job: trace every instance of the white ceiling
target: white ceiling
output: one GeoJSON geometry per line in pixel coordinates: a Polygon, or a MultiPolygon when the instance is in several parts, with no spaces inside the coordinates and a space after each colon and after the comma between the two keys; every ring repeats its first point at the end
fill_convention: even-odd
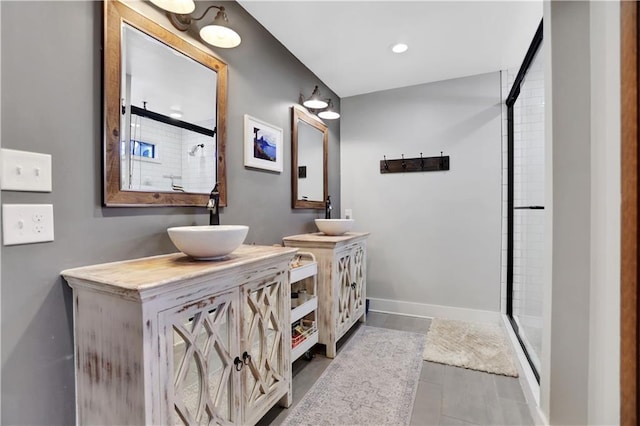
{"type": "Polygon", "coordinates": [[[216,100],[217,75],[212,70],[129,25],[125,25],[124,37],[125,41],[123,50],[125,63],[124,71],[130,78],[130,104],[142,108],[145,103],[148,110],[168,116],[173,112],[182,112],[181,120],[195,124],[200,124],[215,119],[216,100]]]}
{"type": "Polygon", "coordinates": [[[341,98],[383,90],[519,67],[542,17],[542,1],[337,1],[333,0],[311,1],[276,1],[238,0],[240,4],[321,80],[341,98]],[[402,54],[393,54],[389,48],[399,41],[409,45],[409,50],[402,54]]]}

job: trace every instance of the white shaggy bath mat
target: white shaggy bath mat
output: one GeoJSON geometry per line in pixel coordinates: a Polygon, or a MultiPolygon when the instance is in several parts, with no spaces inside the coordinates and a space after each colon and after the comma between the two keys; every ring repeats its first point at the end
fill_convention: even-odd
{"type": "Polygon", "coordinates": [[[518,373],[513,360],[512,350],[503,329],[498,325],[483,323],[474,323],[462,321],[441,319],[436,318],[432,321],[426,337],[423,360],[508,376],[518,377],[518,373]]]}

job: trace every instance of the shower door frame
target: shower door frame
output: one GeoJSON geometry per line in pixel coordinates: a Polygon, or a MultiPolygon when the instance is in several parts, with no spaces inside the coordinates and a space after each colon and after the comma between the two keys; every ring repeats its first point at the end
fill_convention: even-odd
{"type": "Polygon", "coordinates": [[[540,23],[506,100],[507,110],[507,130],[508,136],[507,159],[508,164],[507,173],[507,297],[506,312],[510,323],[529,363],[538,383],[540,382],[540,375],[531,358],[519,332],[519,327],[513,315],[513,280],[514,258],[514,106],[520,93],[520,87],[532,63],[542,44],[543,38],[543,22],[540,23]]]}

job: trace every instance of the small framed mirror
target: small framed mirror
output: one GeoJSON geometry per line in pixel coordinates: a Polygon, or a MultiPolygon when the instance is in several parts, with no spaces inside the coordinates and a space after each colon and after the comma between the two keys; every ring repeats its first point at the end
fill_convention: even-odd
{"type": "Polygon", "coordinates": [[[296,105],[292,109],[292,207],[299,209],[324,209],[328,193],[328,174],[327,170],[328,146],[328,130],[326,125],[318,118],[300,106],[296,105]]]}
{"type": "Polygon", "coordinates": [[[122,3],[117,1],[105,1],[104,76],[105,125],[104,142],[104,206],[206,206],[211,191],[217,183],[220,196],[220,206],[226,206],[225,146],[226,136],[227,89],[227,65],[190,41],[177,35],[122,3]]]}

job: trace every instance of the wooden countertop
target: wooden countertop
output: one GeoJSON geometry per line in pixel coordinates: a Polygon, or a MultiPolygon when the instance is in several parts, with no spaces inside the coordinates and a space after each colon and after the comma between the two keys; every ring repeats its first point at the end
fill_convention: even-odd
{"type": "Polygon", "coordinates": [[[334,236],[327,235],[320,232],[310,233],[284,237],[283,240],[286,246],[290,244],[299,247],[320,247],[324,246],[329,247],[333,247],[342,243],[346,243],[367,237],[371,233],[367,232],[349,232],[342,235],[334,236]]]}
{"type": "Polygon", "coordinates": [[[288,255],[292,258],[297,249],[271,246],[243,245],[222,260],[202,261],[196,260],[182,253],[176,253],[82,267],[64,270],[60,274],[73,286],[71,281],[82,280],[118,288],[125,291],[141,291],[177,281],[212,274],[219,273],[261,261],[288,255]]]}

